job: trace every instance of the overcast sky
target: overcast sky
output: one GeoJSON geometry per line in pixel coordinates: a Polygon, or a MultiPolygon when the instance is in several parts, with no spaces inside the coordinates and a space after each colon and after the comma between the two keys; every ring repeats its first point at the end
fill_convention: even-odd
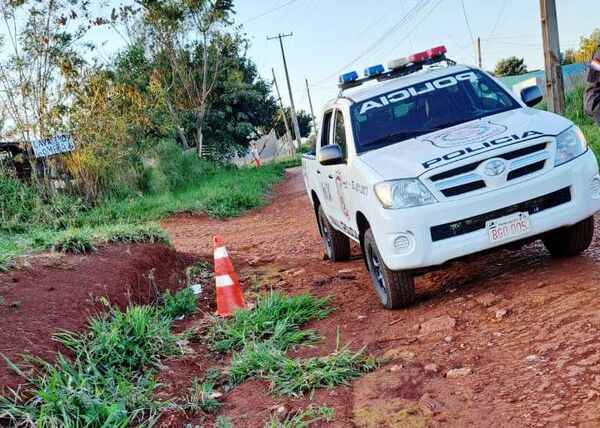
{"type": "MultiPolygon", "coordinates": [[[[304,78],[308,78],[317,116],[322,105],[337,94],[337,75],[355,69],[361,74],[365,67],[379,63],[387,64],[389,60],[442,44],[447,45],[449,57],[461,63],[475,64],[475,42],[478,36],[482,39],[483,67],[490,70],[500,58],[512,55],[523,57],[530,70],[543,67],[539,5],[539,0],[464,0],[464,11],[460,0],[235,0],[236,20],[252,43],[249,54],[258,66],[260,74],[267,79],[271,80],[271,67],[275,70],[284,101],[289,106],[279,42],[266,40],[267,36],[293,32],[293,36],[283,39],[296,107],[309,110],[304,78]]],[[[581,35],[589,35],[593,29],[600,26],[599,0],[557,0],[561,49],[576,47],[581,35]]],[[[108,56],[121,45],[118,38],[105,28],[100,28],[92,36],[97,43],[104,44],[102,50],[108,56]]],[[[107,0],[109,4],[118,5],[120,0],[107,0]]]]}

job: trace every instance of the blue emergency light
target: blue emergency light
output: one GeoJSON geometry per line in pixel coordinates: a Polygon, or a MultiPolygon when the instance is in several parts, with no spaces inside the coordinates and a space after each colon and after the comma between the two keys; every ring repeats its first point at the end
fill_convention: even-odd
{"type": "Polygon", "coordinates": [[[379,64],[366,68],[364,72],[365,77],[371,77],[376,76],[383,73],[385,70],[383,66],[384,65],[379,64]]]}
{"type": "Polygon", "coordinates": [[[344,84],[350,82],[352,82],[358,79],[358,75],[356,71],[352,71],[339,76],[339,82],[340,84],[344,84]]]}

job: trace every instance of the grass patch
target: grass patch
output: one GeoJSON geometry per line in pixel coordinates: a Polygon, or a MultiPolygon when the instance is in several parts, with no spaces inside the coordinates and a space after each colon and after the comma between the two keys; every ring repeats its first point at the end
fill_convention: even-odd
{"type": "Polygon", "coordinates": [[[70,230],[63,233],[59,234],[52,247],[53,250],[65,253],[83,254],[96,252],[96,248],[88,236],[82,230],[70,230]]]}
{"type": "Polygon", "coordinates": [[[327,406],[318,407],[310,406],[303,410],[299,410],[287,416],[282,420],[276,415],[272,416],[264,428],[306,428],[318,422],[333,422],[335,413],[335,409],[327,406]]]}
{"type": "Polygon", "coordinates": [[[216,394],[214,386],[211,382],[207,381],[201,382],[198,378],[194,378],[192,382],[192,386],[189,394],[183,407],[194,412],[198,412],[212,414],[223,404],[216,399],[221,395],[217,393],[216,394]]]}
{"type": "Polygon", "coordinates": [[[185,288],[172,295],[168,289],[162,296],[163,301],[163,305],[160,312],[172,320],[190,315],[196,311],[198,298],[190,288],[185,288]]]}
{"type": "Polygon", "coordinates": [[[308,294],[289,297],[277,292],[273,292],[259,300],[252,311],[237,311],[230,320],[214,320],[210,336],[213,349],[220,352],[233,351],[231,363],[225,372],[231,387],[250,379],[265,379],[271,382],[271,390],[274,394],[296,396],[312,393],[317,388],[329,388],[346,383],[378,367],[381,362],[365,353],[364,348],[354,353],[346,347],[337,347],[336,351],[327,356],[304,359],[292,359],[285,352],[295,346],[314,342],[319,338],[313,330],[299,330],[309,320],[322,319],[332,312],[328,299],[318,299],[308,294]]]}
{"type": "Polygon", "coordinates": [[[231,366],[227,369],[230,381],[234,385],[253,378],[269,380],[271,384],[271,392],[280,395],[301,396],[308,392],[310,393],[319,388],[330,388],[347,383],[352,380],[379,367],[381,362],[365,353],[364,349],[354,352],[344,347],[326,356],[303,359],[293,359],[269,342],[253,344],[234,354],[232,358],[231,366]]]}
{"type": "Polygon", "coordinates": [[[289,297],[277,292],[273,292],[268,295],[259,299],[252,311],[237,311],[230,321],[216,320],[212,332],[212,347],[215,351],[222,352],[241,349],[249,343],[264,342],[269,342],[279,349],[285,350],[294,345],[316,341],[317,337],[313,330],[300,330],[301,326],[312,319],[322,319],[331,313],[332,309],[328,307],[329,299],[318,299],[309,294],[305,294],[289,297]]]}
{"type": "MultiPolygon", "coordinates": [[[[57,334],[55,339],[67,347],[72,355],[70,359],[59,353],[55,365],[38,358],[25,355],[23,364],[19,365],[9,362],[10,366],[27,381],[24,391],[14,391],[11,397],[0,396],[0,419],[16,426],[63,427],[102,427],[151,426],[166,408],[187,408],[168,401],[163,401],[154,393],[157,383],[153,376],[162,358],[183,353],[181,339],[170,331],[172,321],[171,312],[151,306],[131,306],[122,311],[117,308],[89,320],[87,331],[82,333],[67,331],[57,334]]],[[[200,396],[201,401],[196,405],[208,407],[214,405],[200,396]]],[[[199,392],[206,393],[208,387],[202,386],[199,392]]]]}

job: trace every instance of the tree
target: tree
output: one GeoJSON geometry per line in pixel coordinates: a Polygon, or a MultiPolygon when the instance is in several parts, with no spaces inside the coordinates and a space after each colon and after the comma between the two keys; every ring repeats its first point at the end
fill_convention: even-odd
{"type": "Polygon", "coordinates": [[[231,25],[230,17],[233,13],[233,0],[138,0],[144,11],[144,21],[152,29],[151,36],[156,44],[166,56],[169,61],[173,77],[176,77],[182,88],[173,87],[174,79],[169,76],[162,76],[163,82],[170,82],[168,89],[171,93],[181,89],[177,95],[183,96],[190,112],[192,112],[196,131],[195,137],[198,156],[202,154],[204,139],[203,129],[206,116],[213,99],[212,93],[221,71],[221,53],[224,48],[223,43],[236,41],[236,38],[224,37],[221,27],[231,25]]]}
{"type": "MultiPolygon", "coordinates": [[[[5,34],[0,36],[0,52],[3,58],[0,62],[0,96],[1,109],[7,120],[6,133],[8,137],[24,142],[46,137],[58,132],[65,131],[62,116],[69,93],[65,83],[66,79],[77,74],[77,69],[83,62],[82,51],[90,47],[81,41],[90,25],[103,23],[100,19],[92,20],[87,11],[88,0],[49,0],[45,1],[29,0],[0,0],[0,21],[5,29],[5,34]]],[[[26,145],[32,163],[36,163],[30,144],[26,145]]],[[[46,176],[48,162],[45,162],[43,171],[46,176]]]]}
{"type": "MultiPolygon", "coordinates": [[[[312,119],[310,115],[303,110],[297,112],[299,128],[301,137],[308,137],[311,131],[312,127],[312,119]]],[[[273,122],[272,126],[276,131],[279,136],[285,135],[285,125],[279,109],[273,117],[273,122]]],[[[288,125],[292,123],[291,114],[291,108],[287,107],[285,110],[286,117],[288,121],[288,125]]],[[[294,129],[291,127],[290,131],[292,134],[292,138],[295,139],[294,129]]]]}
{"type": "Polygon", "coordinates": [[[589,37],[581,37],[579,47],[578,49],[569,49],[564,52],[563,59],[563,64],[580,63],[590,62],[593,54],[600,44],[600,29],[595,29],[589,37]]]}
{"type": "Polygon", "coordinates": [[[524,63],[524,59],[512,56],[507,58],[502,59],[496,64],[495,71],[495,75],[499,77],[506,76],[510,76],[519,75],[527,73],[527,67],[524,63]]]}

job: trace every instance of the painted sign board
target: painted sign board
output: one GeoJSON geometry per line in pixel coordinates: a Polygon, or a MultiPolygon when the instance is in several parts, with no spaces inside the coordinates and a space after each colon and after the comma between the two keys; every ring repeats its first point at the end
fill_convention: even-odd
{"type": "Polygon", "coordinates": [[[75,147],[72,137],[67,135],[60,135],[44,139],[33,141],[32,144],[34,153],[37,158],[45,157],[61,153],[73,151],[75,147]]]}

